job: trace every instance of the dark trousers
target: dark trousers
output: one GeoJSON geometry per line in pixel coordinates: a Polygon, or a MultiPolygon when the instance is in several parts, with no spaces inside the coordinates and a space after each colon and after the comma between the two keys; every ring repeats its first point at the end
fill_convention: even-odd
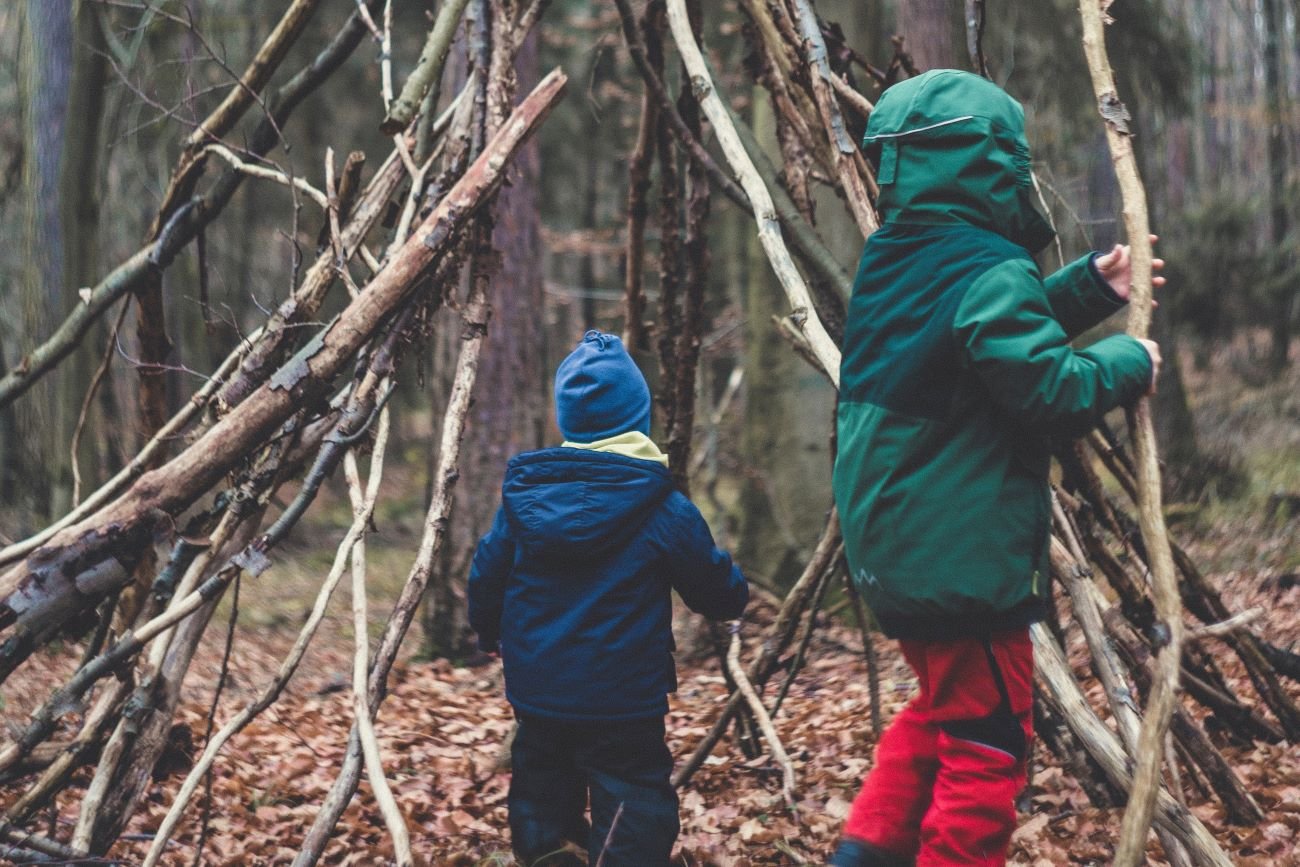
{"type": "Polygon", "coordinates": [[[604,867],[660,867],[668,864],[671,850],[679,831],[678,800],[670,781],[672,759],[664,740],[664,718],[605,723],[565,722],[519,715],[519,727],[512,749],[512,776],[508,804],[513,849],[525,866],[566,867],[582,863],[575,856],[559,853],[567,840],[587,848],[591,866],[600,862],[604,867]],[[583,817],[590,798],[591,824],[583,817]]]}

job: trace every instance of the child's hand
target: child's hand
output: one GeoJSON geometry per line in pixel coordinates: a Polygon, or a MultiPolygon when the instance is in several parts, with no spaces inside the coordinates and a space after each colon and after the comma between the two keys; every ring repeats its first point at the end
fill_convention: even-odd
{"type": "Polygon", "coordinates": [[[1152,363],[1152,372],[1150,386],[1147,394],[1152,395],[1156,394],[1158,376],[1160,371],[1162,358],[1158,344],[1154,341],[1146,339],[1139,339],[1138,343],[1141,343],[1148,353],[1152,363]]]}
{"type": "MultiPolygon", "coordinates": [[[[1110,252],[1098,256],[1094,263],[1098,271],[1118,297],[1126,303],[1131,297],[1131,249],[1129,245],[1116,244],[1110,252]]],[[[1153,289],[1165,285],[1165,278],[1154,273],[1161,270],[1165,263],[1163,259],[1155,258],[1152,263],[1153,268],[1153,289]]],[[[1149,236],[1153,245],[1159,238],[1154,234],[1149,236]]],[[[1154,301],[1152,306],[1159,306],[1154,301]]]]}

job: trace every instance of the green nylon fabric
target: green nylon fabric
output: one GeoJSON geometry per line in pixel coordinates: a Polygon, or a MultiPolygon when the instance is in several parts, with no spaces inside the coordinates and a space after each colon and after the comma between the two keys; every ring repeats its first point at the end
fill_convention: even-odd
{"type": "Polygon", "coordinates": [[[1141,345],[1127,336],[1110,337],[1078,352],[1069,341],[1123,306],[1084,257],[1044,280],[1027,251],[1043,238],[1033,228],[1036,215],[1019,192],[1029,167],[1020,106],[996,87],[967,73],[940,70],[897,85],[883,95],[868,127],[867,151],[881,165],[883,227],[869,238],[860,261],[846,327],[834,484],[850,569],[884,631],[893,637],[941,640],[981,635],[1031,622],[1043,612],[1050,519],[1048,478],[1052,436],[1083,433],[1113,408],[1141,393],[1150,380],[1150,361],[1141,345]]]}
{"type": "Polygon", "coordinates": [[[933,70],[888,89],[871,114],[863,143],[869,157],[878,165],[879,205],[883,220],[917,225],[963,223],[995,231],[1034,253],[1046,247],[1055,234],[1034,206],[1028,144],[1025,137],[1023,107],[994,84],[978,76],[955,70],[933,70]]]}

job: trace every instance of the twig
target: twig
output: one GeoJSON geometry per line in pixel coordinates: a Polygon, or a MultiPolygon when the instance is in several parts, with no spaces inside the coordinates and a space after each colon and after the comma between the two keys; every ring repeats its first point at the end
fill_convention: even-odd
{"type": "Polygon", "coordinates": [[[965,0],[965,19],[968,53],[972,68],[975,72],[985,78],[991,78],[983,48],[983,37],[985,26],[985,0],[965,0]]]}
{"type": "Polygon", "coordinates": [[[783,771],[783,794],[790,812],[797,816],[798,808],[795,793],[795,774],[793,765],[781,742],[771,718],[739,662],[740,642],[740,621],[733,621],[730,625],[731,637],[726,659],[727,667],[755,717],[773,756],[783,771]]]}
{"type": "Polygon", "coordinates": [[[777,716],[792,685],[805,662],[807,651],[810,645],[818,619],[818,615],[826,592],[837,570],[833,568],[826,571],[820,581],[808,609],[808,617],[799,643],[785,679],[781,683],[769,714],[774,718],[777,716]]]}
{"type": "Polygon", "coordinates": [[[213,153],[225,160],[236,170],[249,176],[271,181],[290,188],[299,190],[307,195],[324,211],[328,211],[329,207],[328,196],[301,178],[290,177],[283,173],[245,162],[223,145],[211,144],[204,148],[204,153],[213,153]]]}
{"type": "MultiPolygon", "coordinates": [[[[72,437],[70,448],[70,461],[73,477],[73,486],[72,503],[74,508],[80,505],[80,494],[82,481],[78,454],[81,440],[88,418],[90,406],[106,373],[110,366],[119,333],[129,308],[129,303],[123,303],[110,333],[103,357],[84,396],[72,437]]],[[[0,562],[3,562],[4,551],[0,551],[0,562]]]]}
{"type": "Polygon", "coordinates": [[[418,109],[427,91],[439,85],[447,57],[458,26],[469,0],[446,0],[440,7],[415,69],[407,79],[398,98],[388,106],[388,114],[380,127],[386,135],[392,135],[406,128],[418,109]]]}
{"type": "Polygon", "coordinates": [[[1194,628],[1188,631],[1187,637],[1188,641],[1198,641],[1206,638],[1223,636],[1243,629],[1263,616],[1267,612],[1261,607],[1256,607],[1246,610],[1226,620],[1194,628]]]}
{"type": "MultiPolygon", "coordinates": [[[[230,661],[239,611],[239,600],[242,581],[238,576],[234,584],[227,632],[218,677],[206,721],[204,740],[205,750],[207,745],[211,741],[221,697],[228,679],[230,661]]],[[[212,793],[213,775],[210,769],[204,777],[205,796],[199,836],[196,843],[191,867],[200,867],[210,827],[210,821],[213,805],[212,793]]]]}
{"type": "MultiPolygon", "coordinates": [[[[364,532],[357,536],[351,551],[351,588],[353,625],[355,644],[352,687],[354,717],[363,749],[367,778],[393,842],[396,863],[401,867],[409,867],[413,862],[409,833],[402,813],[395,800],[384,773],[381,754],[371,717],[371,711],[367,696],[368,644],[369,639],[366,594],[366,570],[365,537],[364,532]]],[[[372,461],[370,488],[363,495],[354,451],[349,451],[344,459],[345,476],[355,516],[354,523],[359,520],[363,529],[373,508],[378,491],[377,479],[382,468],[382,451],[372,461]]],[[[384,442],[388,436],[388,410],[384,409],[380,417],[378,437],[384,442]]]]}
{"type": "Polygon", "coordinates": [[[386,107],[392,104],[394,96],[392,68],[392,0],[385,0],[383,16],[384,26],[380,35],[381,89],[383,104],[386,107]]]}
{"type": "Polygon", "coordinates": [[[814,352],[821,367],[838,387],[840,352],[818,319],[808,288],[791,258],[782,236],[771,196],[739,139],[728,112],[713,86],[702,55],[692,33],[683,0],[668,0],[668,17],[674,40],[691,80],[691,85],[712,125],[724,154],[738,177],[752,205],[760,240],[796,316],[800,317],[799,326],[814,352]]]}
{"type": "MultiPolygon", "coordinates": [[[[838,514],[833,508],[814,552],[799,578],[790,589],[762,646],[762,652],[751,665],[749,675],[751,682],[764,683],[776,669],[780,655],[791,641],[817,582],[826,570],[831,567],[842,548],[838,514]]],[[[738,691],[732,693],[719,716],[708,733],[696,747],[689,759],[678,768],[671,781],[676,788],[685,785],[699,768],[726,731],[731,719],[743,703],[743,697],[738,691]]]]}
{"type": "Polygon", "coordinates": [[[850,574],[845,569],[844,576],[846,591],[860,632],[868,674],[869,700],[873,734],[879,737],[883,730],[880,690],[879,662],[872,637],[865,606],[850,574]]]}
{"type": "MultiPolygon", "coordinates": [[[[1163,641],[1157,658],[1158,670],[1146,705],[1131,795],[1122,822],[1115,864],[1119,867],[1136,867],[1144,858],[1145,846],[1159,783],[1164,740],[1177,699],[1184,626],[1176,573],[1162,509],[1161,479],[1149,397],[1141,397],[1128,415],[1134,442],[1137,469],[1139,522],[1152,574],[1152,590],[1163,641]]],[[[1152,257],[1145,191],[1139,177],[1128,125],[1129,115],[1118,97],[1105,46],[1101,0],[1080,0],[1085,53],[1121,192],[1126,230],[1131,247],[1132,287],[1128,332],[1137,338],[1147,336],[1152,310],[1152,257]]]]}
{"type": "Polygon", "coordinates": [[[843,76],[834,72],[831,77],[831,84],[837,94],[865,120],[874,110],[874,104],[865,96],[845,80],[843,76]]]}

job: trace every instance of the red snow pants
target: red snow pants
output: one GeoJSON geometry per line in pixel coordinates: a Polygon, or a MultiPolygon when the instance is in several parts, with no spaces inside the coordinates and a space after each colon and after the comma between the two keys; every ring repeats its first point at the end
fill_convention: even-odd
{"type": "Polygon", "coordinates": [[[917,867],[944,865],[1003,865],[1016,818],[1014,799],[1026,782],[1026,759],[1032,731],[1032,647],[1027,627],[983,638],[943,642],[901,641],[903,655],[918,677],[920,692],[894,720],[878,742],[875,764],[853,804],[844,829],[845,839],[858,840],[886,853],[915,859],[917,867]]]}

